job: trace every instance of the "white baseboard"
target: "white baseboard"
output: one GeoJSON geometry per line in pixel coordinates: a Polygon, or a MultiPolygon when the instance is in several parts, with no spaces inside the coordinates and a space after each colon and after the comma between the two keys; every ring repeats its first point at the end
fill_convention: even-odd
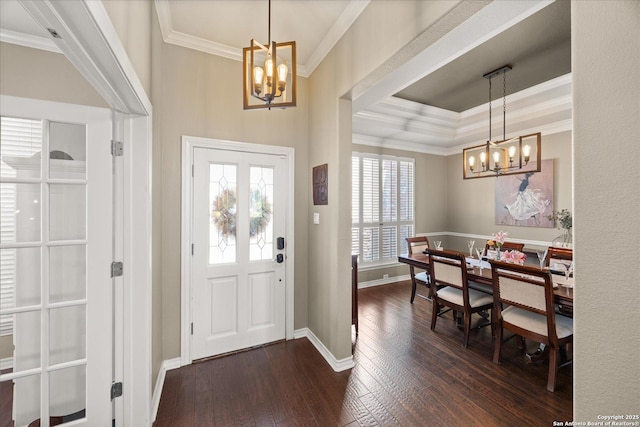
{"type": "Polygon", "coordinates": [[[383,285],[397,282],[402,281],[410,280],[412,276],[408,275],[401,275],[403,276],[398,276],[385,278],[362,282],[358,282],[358,289],[361,289],[370,287],[383,285]]]}
{"type": "Polygon", "coordinates": [[[0,359],[0,370],[11,369],[13,369],[13,357],[10,357],[6,358],[0,359]]]}
{"type": "Polygon", "coordinates": [[[161,365],[156,383],[154,389],[151,405],[151,415],[152,423],[155,422],[162,392],[163,387],[166,374],[167,371],[181,367],[181,361],[180,357],[172,359],[164,360],[161,365]]]}
{"type": "Polygon", "coordinates": [[[299,338],[306,337],[314,346],[336,373],[353,368],[355,364],[352,356],[338,360],[333,355],[309,328],[303,328],[294,331],[294,338],[298,339],[299,338]]]}

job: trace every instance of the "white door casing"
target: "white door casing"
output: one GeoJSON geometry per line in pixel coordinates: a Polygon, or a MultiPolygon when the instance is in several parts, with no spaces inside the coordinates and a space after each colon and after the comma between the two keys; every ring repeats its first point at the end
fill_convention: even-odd
{"type": "MultiPolygon", "coordinates": [[[[29,261],[32,271],[37,271],[40,281],[31,304],[23,305],[17,299],[13,308],[3,309],[3,314],[14,315],[14,372],[0,376],[1,381],[15,381],[13,413],[18,426],[40,418],[43,426],[49,426],[49,416],[67,415],[85,409],[85,416],[74,423],[92,425],[111,425],[112,414],[109,393],[112,376],[112,294],[109,270],[112,244],[112,185],[110,145],[111,126],[109,110],[105,109],[6,96],[2,96],[0,103],[2,116],[43,120],[43,140],[40,158],[14,159],[16,170],[24,163],[40,164],[41,171],[21,176],[19,170],[15,177],[3,177],[2,182],[9,185],[29,185],[35,188],[39,207],[33,219],[41,221],[40,231],[25,241],[2,241],[2,250],[32,249],[39,252],[40,260],[29,261]],[[51,123],[63,129],[80,128],[86,135],[86,161],[49,160],[51,123]],[[26,330],[37,325],[21,319],[33,315],[41,319],[35,330],[26,330]],[[24,338],[36,336],[36,341],[24,338]]],[[[15,290],[23,293],[26,285],[17,260],[15,290]]]]}
{"type": "Polygon", "coordinates": [[[183,136],[183,214],[182,289],[182,365],[187,364],[196,359],[224,353],[286,338],[293,338],[293,194],[291,186],[293,171],[293,149],[289,148],[230,142],[183,136]],[[235,232],[224,235],[224,220],[213,220],[212,212],[227,214],[226,210],[233,207],[224,197],[225,189],[231,191],[236,200],[237,222],[235,232]],[[264,201],[273,214],[269,225],[261,231],[256,207],[264,206],[264,201]],[[278,251],[277,237],[284,237],[285,247],[278,251]],[[282,255],[282,263],[277,262],[277,254],[282,255]],[[249,218],[250,209],[253,214],[253,223],[249,218]]]}

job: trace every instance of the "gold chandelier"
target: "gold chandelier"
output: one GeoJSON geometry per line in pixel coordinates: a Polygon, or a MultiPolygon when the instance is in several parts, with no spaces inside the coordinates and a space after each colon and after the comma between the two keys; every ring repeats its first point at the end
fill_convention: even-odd
{"type": "Polygon", "coordinates": [[[296,106],[297,92],[296,53],[296,45],[295,41],[277,43],[271,40],[271,0],[269,0],[268,29],[268,42],[266,46],[252,39],[250,47],[243,48],[243,105],[244,109],[256,109],[276,107],[283,108],[296,106]]]}
{"type": "Polygon", "coordinates": [[[541,133],[537,133],[506,139],[506,73],[511,70],[511,66],[507,65],[483,75],[483,77],[489,80],[489,140],[484,144],[463,149],[463,178],[468,179],[534,172],[539,172],[541,168],[541,133]],[[491,101],[492,77],[503,75],[503,139],[499,141],[491,141],[492,124],[491,126],[492,110],[491,101]],[[536,162],[531,162],[532,157],[536,162]]]}

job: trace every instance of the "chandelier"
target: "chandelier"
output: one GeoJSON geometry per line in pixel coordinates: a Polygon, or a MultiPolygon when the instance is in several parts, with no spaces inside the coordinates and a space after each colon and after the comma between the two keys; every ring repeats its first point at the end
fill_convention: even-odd
{"type": "Polygon", "coordinates": [[[256,109],[276,107],[284,108],[296,106],[297,85],[296,62],[296,46],[295,41],[277,43],[271,40],[271,0],[269,0],[268,27],[268,42],[266,46],[252,39],[250,47],[243,48],[243,109],[256,109]]]}
{"type": "Polygon", "coordinates": [[[508,65],[499,68],[482,76],[489,80],[489,140],[484,144],[463,149],[463,178],[468,179],[534,172],[539,172],[541,167],[541,132],[506,139],[506,73],[513,68],[508,65]],[[503,135],[502,140],[492,142],[492,107],[491,100],[492,78],[503,75],[503,135]],[[531,161],[532,157],[536,161],[531,161]]]}

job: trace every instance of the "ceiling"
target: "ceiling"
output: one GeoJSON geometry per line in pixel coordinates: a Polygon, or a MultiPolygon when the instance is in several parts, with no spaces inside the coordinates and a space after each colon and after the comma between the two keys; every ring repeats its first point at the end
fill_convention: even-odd
{"type": "MultiPolygon", "coordinates": [[[[465,141],[454,139],[456,117],[448,117],[452,129],[439,133],[423,128],[401,132],[388,128],[384,129],[387,119],[412,123],[425,122],[425,115],[434,107],[453,113],[464,113],[488,102],[489,83],[482,75],[509,63],[513,68],[507,75],[507,94],[517,93],[571,72],[570,41],[570,2],[559,0],[548,5],[457,58],[407,86],[397,86],[395,95],[354,114],[353,133],[373,138],[403,140],[419,143],[453,147],[465,141]]],[[[249,45],[251,37],[265,43],[268,30],[268,2],[264,0],[218,0],[212,1],[194,0],[154,0],[163,37],[166,42],[237,60],[242,60],[242,48],[249,45]]],[[[309,76],[367,6],[370,0],[272,0],[271,37],[277,41],[297,41],[298,75],[309,76]]],[[[32,21],[16,0],[1,0],[0,5],[0,40],[24,44],[33,47],[55,50],[55,45],[47,38],[48,34],[32,21]]],[[[502,76],[493,80],[492,99],[502,97],[502,76]]],[[[501,103],[494,100],[494,108],[501,103]]]]}

